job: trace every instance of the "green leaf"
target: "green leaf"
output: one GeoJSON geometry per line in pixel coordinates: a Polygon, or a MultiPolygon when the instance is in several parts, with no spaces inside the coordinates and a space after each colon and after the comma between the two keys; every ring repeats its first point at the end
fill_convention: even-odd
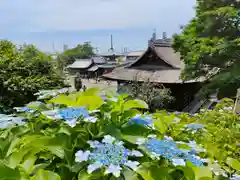
{"type": "Polygon", "coordinates": [[[83,96],[95,96],[100,94],[100,89],[98,88],[88,88],[86,91],[81,93],[83,96]]]}
{"type": "Polygon", "coordinates": [[[204,179],[208,178],[212,179],[213,174],[210,168],[206,167],[192,167],[192,168],[194,171],[196,180],[200,180],[202,178],[206,178],[204,179]]]}
{"type": "Polygon", "coordinates": [[[38,173],[29,180],[61,180],[60,176],[57,174],[51,171],[41,170],[39,171],[38,172],[38,173]]]}
{"type": "Polygon", "coordinates": [[[126,135],[122,134],[122,138],[127,141],[133,144],[136,144],[137,140],[137,139],[141,138],[145,138],[145,136],[136,136],[126,135]]]}
{"type": "Polygon", "coordinates": [[[150,170],[141,168],[142,169],[137,170],[137,173],[145,180],[156,180],[152,177],[151,172],[150,170]]]}
{"type": "Polygon", "coordinates": [[[33,155],[31,155],[27,156],[25,159],[24,157],[24,162],[20,165],[23,169],[24,168],[25,171],[30,174],[32,171],[34,167],[35,162],[37,159],[37,157],[33,155]]]}
{"type": "Polygon", "coordinates": [[[229,166],[238,171],[240,171],[240,162],[238,160],[231,158],[227,158],[226,162],[229,166]]]}
{"type": "Polygon", "coordinates": [[[84,171],[80,171],[82,172],[79,172],[78,176],[78,180],[90,180],[91,176],[92,175],[90,175],[86,172],[84,171]]]}
{"type": "Polygon", "coordinates": [[[126,180],[139,180],[138,175],[133,171],[129,169],[124,169],[123,174],[123,175],[125,179],[126,180]]]}
{"type": "Polygon", "coordinates": [[[156,119],[155,119],[153,123],[154,123],[154,126],[158,132],[159,131],[161,134],[165,134],[165,133],[168,129],[167,125],[164,125],[166,124],[162,121],[164,120],[156,119]]]}
{"type": "Polygon", "coordinates": [[[134,124],[130,125],[127,125],[129,126],[122,128],[121,132],[123,133],[121,134],[127,135],[140,136],[144,136],[148,135],[149,131],[150,130],[146,127],[142,125],[134,124]]]}
{"type": "Polygon", "coordinates": [[[96,95],[92,96],[81,96],[77,97],[76,107],[77,106],[81,106],[79,107],[83,106],[87,107],[90,110],[94,110],[99,108],[104,103],[101,97],[96,95]]]}
{"type": "Polygon", "coordinates": [[[15,169],[13,169],[4,165],[5,164],[0,164],[0,179],[3,180],[20,180],[21,178],[19,170],[15,169]]]}
{"type": "Polygon", "coordinates": [[[129,100],[124,103],[123,108],[124,111],[131,109],[148,109],[148,107],[147,103],[141,100],[137,99],[133,100],[129,100]]]}

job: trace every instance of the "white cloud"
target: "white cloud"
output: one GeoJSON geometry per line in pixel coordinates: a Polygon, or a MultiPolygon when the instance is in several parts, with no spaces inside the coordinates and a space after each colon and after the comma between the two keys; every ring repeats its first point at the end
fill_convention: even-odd
{"type": "Polygon", "coordinates": [[[1,28],[7,31],[17,29],[24,31],[62,31],[77,30],[100,29],[119,29],[123,28],[146,27],[150,26],[165,27],[174,24],[175,27],[182,23],[186,23],[194,14],[192,8],[196,0],[115,0],[14,0],[9,0],[7,1],[0,2],[0,14],[2,18],[0,24],[1,28]]]}

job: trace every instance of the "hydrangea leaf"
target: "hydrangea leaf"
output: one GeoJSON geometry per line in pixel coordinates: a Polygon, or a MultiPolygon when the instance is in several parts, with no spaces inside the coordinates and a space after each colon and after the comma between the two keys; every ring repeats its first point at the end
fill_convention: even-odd
{"type": "Polygon", "coordinates": [[[124,103],[123,108],[124,111],[131,109],[148,109],[148,107],[147,103],[141,100],[137,99],[133,100],[129,100],[124,103]]]}
{"type": "Polygon", "coordinates": [[[208,179],[206,178],[210,179],[208,180],[212,179],[213,174],[211,170],[209,169],[211,168],[205,167],[192,167],[192,168],[194,171],[196,180],[200,180],[204,178],[204,179],[208,179]]]}
{"type": "Polygon", "coordinates": [[[24,162],[20,165],[23,169],[24,168],[25,171],[30,174],[32,171],[34,167],[35,161],[36,163],[37,157],[34,155],[31,154],[29,155],[28,156],[24,158],[24,162]]]}
{"type": "Polygon", "coordinates": [[[158,132],[159,131],[161,134],[165,134],[165,133],[168,129],[167,125],[162,121],[164,120],[156,119],[155,119],[153,123],[154,123],[154,126],[158,132]]]}
{"type": "Polygon", "coordinates": [[[17,169],[13,169],[2,164],[0,164],[0,173],[1,171],[0,175],[0,179],[5,179],[7,178],[9,180],[19,180],[21,179],[20,174],[20,173],[17,169]]]}
{"type": "Polygon", "coordinates": [[[37,173],[37,174],[30,179],[31,180],[61,180],[61,177],[57,174],[51,171],[41,170],[37,173]]]}
{"type": "Polygon", "coordinates": [[[240,162],[238,160],[231,158],[227,158],[227,159],[226,163],[234,169],[238,171],[240,171],[240,162]]]}

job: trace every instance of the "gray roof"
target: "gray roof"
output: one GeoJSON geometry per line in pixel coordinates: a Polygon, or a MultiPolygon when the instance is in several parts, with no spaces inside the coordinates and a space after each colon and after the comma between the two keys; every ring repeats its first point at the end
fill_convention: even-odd
{"type": "Polygon", "coordinates": [[[91,59],[76,59],[74,63],[68,66],[67,67],[67,68],[78,69],[83,69],[87,68],[91,66],[93,62],[91,59]]]}
{"type": "Polygon", "coordinates": [[[106,59],[104,57],[100,56],[94,56],[96,57],[92,57],[93,62],[97,64],[101,64],[106,63],[106,59]]]}
{"type": "Polygon", "coordinates": [[[158,57],[166,63],[173,67],[173,68],[182,69],[184,68],[184,64],[181,60],[180,55],[180,53],[174,51],[173,48],[165,46],[155,46],[151,47],[147,47],[149,48],[139,57],[132,63],[128,66],[130,67],[134,66],[134,64],[141,60],[142,60],[142,58],[148,51],[153,50],[154,50],[158,57]]]}
{"type": "MultiPolygon", "coordinates": [[[[114,80],[137,81],[136,80],[140,82],[149,81],[155,83],[188,83],[197,82],[195,81],[197,80],[188,81],[184,81],[180,79],[181,70],[179,69],[173,69],[163,70],[151,71],[135,69],[132,69],[121,67],[115,69],[110,73],[103,75],[103,77],[114,80]]],[[[198,81],[200,82],[204,80],[202,78],[196,81],[198,81]]]]}
{"type": "Polygon", "coordinates": [[[180,79],[181,71],[183,70],[184,66],[180,58],[180,54],[175,52],[171,47],[172,46],[153,46],[155,45],[148,47],[148,49],[135,61],[129,65],[126,64],[125,67],[120,67],[116,68],[110,73],[104,75],[105,78],[108,78],[114,80],[136,81],[136,80],[141,82],[146,81],[162,83],[184,83],[201,82],[204,80],[203,78],[195,80],[188,81],[184,81],[180,79]],[[162,66],[160,65],[158,66],[145,63],[145,59],[142,59],[144,55],[150,51],[154,51],[159,58],[158,60],[163,61],[169,65],[170,66],[162,66]],[[135,65],[138,61],[142,61],[141,65],[135,65]]]}

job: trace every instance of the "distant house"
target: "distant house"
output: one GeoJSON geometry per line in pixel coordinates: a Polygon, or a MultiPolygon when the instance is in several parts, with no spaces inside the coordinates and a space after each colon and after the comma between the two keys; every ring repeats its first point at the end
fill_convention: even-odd
{"type": "Polygon", "coordinates": [[[141,56],[145,51],[143,50],[141,51],[133,51],[126,53],[126,57],[127,61],[130,61],[135,60],[141,56]]]}
{"type": "Polygon", "coordinates": [[[104,57],[98,56],[93,57],[88,59],[76,59],[73,64],[72,64],[66,67],[71,75],[75,75],[77,72],[80,73],[81,76],[86,77],[84,76],[93,77],[98,77],[105,73],[109,73],[110,72],[116,67],[116,63],[112,64],[112,63],[107,61],[104,57]]]}
{"type": "Polygon", "coordinates": [[[180,79],[180,75],[184,65],[180,59],[180,54],[175,52],[171,47],[171,40],[166,38],[160,39],[151,38],[153,39],[149,40],[148,47],[146,51],[132,63],[129,64],[123,67],[116,68],[110,73],[103,75],[104,78],[111,80],[117,81],[119,91],[123,86],[128,86],[130,81],[138,81],[139,83],[147,81],[156,84],[162,85],[167,88],[170,88],[172,95],[176,98],[175,102],[170,109],[177,110],[182,110],[192,102],[194,96],[201,86],[203,80],[184,81],[180,79]]]}

